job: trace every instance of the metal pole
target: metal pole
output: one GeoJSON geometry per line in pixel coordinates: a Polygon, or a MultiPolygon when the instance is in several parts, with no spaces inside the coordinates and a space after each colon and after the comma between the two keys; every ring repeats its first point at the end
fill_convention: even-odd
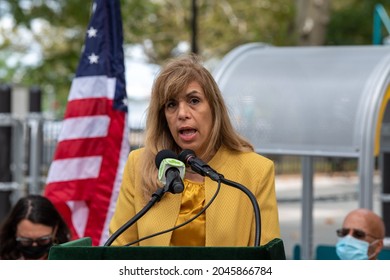
{"type": "Polygon", "coordinates": [[[192,17],[191,24],[192,34],[191,49],[193,53],[197,54],[198,52],[197,33],[197,14],[198,16],[197,5],[196,0],[192,0],[192,17]]]}
{"type": "Polygon", "coordinates": [[[382,217],[385,224],[385,227],[386,237],[390,237],[390,182],[390,175],[388,171],[390,168],[390,153],[387,151],[383,152],[382,150],[381,155],[381,159],[380,163],[382,178],[382,193],[381,197],[382,205],[382,217]]]}
{"type": "Polygon", "coordinates": [[[12,129],[11,106],[11,88],[6,85],[0,85],[0,222],[2,222],[5,217],[11,209],[11,205],[10,196],[12,192],[11,181],[12,181],[11,162],[11,141],[12,129]]]}
{"type": "Polygon", "coordinates": [[[30,157],[29,166],[30,177],[29,194],[41,194],[41,165],[42,161],[43,141],[43,123],[41,113],[41,92],[40,88],[36,87],[32,87],[30,90],[30,99],[29,107],[30,113],[29,117],[30,137],[30,157]]]}
{"type": "Polygon", "coordinates": [[[309,156],[302,156],[301,163],[302,161],[302,175],[303,179],[302,202],[302,223],[301,242],[302,246],[301,251],[301,260],[312,260],[312,243],[313,235],[312,237],[313,229],[313,179],[314,175],[313,168],[313,158],[309,156]]]}
{"type": "Polygon", "coordinates": [[[32,86],[29,91],[30,96],[29,101],[29,111],[32,113],[41,113],[41,90],[40,88],[36,86],[32,86]]]}
{"type": "Polygon", "coordinates": [[[388,15],[385,9],[382,4],[376,4],[374,9],[373,22],[373,44],[375,45],[379,45],[383,44],[382,33],[382,23],[386,30],[389,34],[390,32],[390,20],[388,15]]]}

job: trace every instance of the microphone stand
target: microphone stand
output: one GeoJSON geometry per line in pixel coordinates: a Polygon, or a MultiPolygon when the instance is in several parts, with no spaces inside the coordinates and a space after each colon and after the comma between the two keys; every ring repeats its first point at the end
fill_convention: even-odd
{"type": "Polygon", "coordinates": [[[115,239],[127,229],[142,217],[156,202],[160,201],[160,200],[165,193],[166,192],[163,188],[159,188],[155,193],[153,193],[152,197],[148,203],[148,204],[144,206],[144,208],[140,211],[131,219],[126,223],[120,227],[117,231],[113,233],[105,243],[104,246],[110,246],[115,239]]]}
{"type": "Polygon", "coordinates": [[[228,180],[222,176],[224,175],[220,175],[220,181],[223,183],[231,186],[241,190],[242,191],[248,196],[252,203],[254,209],[255,219],[256,228],[255,233],[255,242],[254,246],[256,247],[260,246],[261,232],[261,222],[260,209],[257,201],[256,198],[251,191],[244,186],[236,182],[228,180]]]}

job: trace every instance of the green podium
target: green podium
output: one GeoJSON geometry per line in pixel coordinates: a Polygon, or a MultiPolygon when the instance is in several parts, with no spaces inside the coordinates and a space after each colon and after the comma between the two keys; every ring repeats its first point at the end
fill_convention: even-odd
{"type": "Polygon", "coordinates": [[[264,246],[254,247],[162,247],[155,247],[137,246],[133,247],[117,246],[91,246],[91,239],[87,237],[54,246],[50,249],[49,256],[49,260],[159,260],[163,259],[168,260],[286,260],[283,242],[281,239],[274,239],[264,246]]]}

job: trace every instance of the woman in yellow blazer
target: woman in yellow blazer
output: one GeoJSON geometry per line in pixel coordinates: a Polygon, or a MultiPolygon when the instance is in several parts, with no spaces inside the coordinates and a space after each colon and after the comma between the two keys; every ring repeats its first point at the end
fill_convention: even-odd
{"type": "MultiPolygon", "coordinates": [[[[249,189],[257,199],[261,216],[261,246],[276,238],[280,238],[280,232],[275,187],[274,166],[272,161],[254,152],[252,145],[235,131],[231,123],[220,91],[212,76],[194,54],[172,60],[162,69],[154,83],[147,117],[144,147],[131,152],[126,164],[115,211],[110,224],[110,235],[115,232],[144,208],[151,198],[152,194],[162,186],[158,179],[155,158],[158,152],[165,149],[171,150],[178,154],[185,149],[192,149],[198,157],[227,179],[238,183],[249,189]]],[[[222,184],[220,191],[211,205],[203,214],[184,226],[160,235],[134,243],[141,246],[252,246],[255,242],[255,222],[253,206],[248,196],[236,188],[222,184]]],[[[164,231],[188,221],[203,209],[217,191],[217,182],[196,173],[188,167],[183,181],[185,187],[183,193],[179,194],[166,193],[142,218],[116,238],[112,245],[125,245],[147,236],[164,231]]]]}

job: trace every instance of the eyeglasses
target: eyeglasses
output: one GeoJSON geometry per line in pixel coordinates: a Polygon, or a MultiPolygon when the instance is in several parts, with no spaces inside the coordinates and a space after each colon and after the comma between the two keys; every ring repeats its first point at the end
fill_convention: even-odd
{"type": "Polygon", "coordinates": [[[357,239],[365,239],[366,236],[369,236],[375,239],[379,239],[374,236],[363,231],[363,230],[351,228],[343,228],[336,230],[337,236],[340,237],[344,237],[350,233],[352,230],[352,236],[357,239]]]}
{"type": "Polygon", "coordinates": [[[16,237],[16,240],[20,245],[25,246],[32,246],[34,242],[39,246],[44,246],[50,244],[52,241],[52,236],[50,235],[48,236],[44,236],[34,239],[22,237],[16,237]]]}

